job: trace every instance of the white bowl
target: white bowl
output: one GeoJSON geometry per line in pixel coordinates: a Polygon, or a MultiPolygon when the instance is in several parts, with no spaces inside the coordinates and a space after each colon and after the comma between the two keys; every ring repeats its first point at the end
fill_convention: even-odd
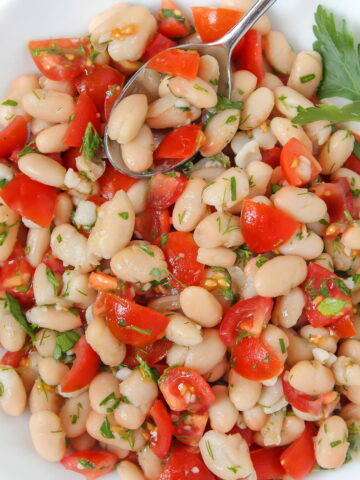
{"type": "MultiPolygon", "coordinates": [[[[4,96],[11,81],[14,77],[23,73],[37,72],[26,49],[26,42],[31,39],[45,39],[51,37],[77,36],[87,32],[87,24],[92,17],[101,11],[115,4],[116,0],[0,0],[0,17],[1,73],[0,98],[4,96]]],[[[28,427],[28,417],[25,415],[19,418],[7,417],[0,412],[0,480],[47,480],[81,480],[79,474],[65,471],[61,465],[48,463],[39,458],[32,447],[28,427]]],[[[319,3],[346,18],[352,31],[360,27],[360,3],[356,0],[346,0],[341,2],[334,0],[278,0],[270,14],[273,27],[282,30],[287,36],[294,49],[311,49],[313,39],[312,28],[314,11],[319,3]]],[[[353,463],[345,466],[338,471],[329,471],[316,474],[311,478],[322,480],[358,480],[360,476],[360,463],[353,463]]],[[[177,0],[181,7],[218,5],[220,0],[177,0]]],[[[128,0],[128,3],[142,4],[152,8],[158,8],[159,0],[128,0]]],[[[106,477],[110,480],[118,478],[114,474],[106,477]]]]}

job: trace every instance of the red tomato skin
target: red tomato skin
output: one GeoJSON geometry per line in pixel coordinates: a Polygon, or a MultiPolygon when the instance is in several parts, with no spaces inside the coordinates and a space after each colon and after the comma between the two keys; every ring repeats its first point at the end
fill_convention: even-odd
{"type": "Polygon", "coordinates": [[[111,114],[112,109],[116,101],[120,95],[122,91],[123,87],[117,84],[114,84],[109,86],[109,88],[106,92],[104,103],[104,118],[105,122],[108,122],[111,114]]]}
{"type": "Polygon", "coordinates": [[[142,347],[141,350],[131,345],[127,345],[126,352],[126,356],[123,362],[127,366],[132,369],[139,365],[137,358],[138,356],[147,362],[150,367],[154,366],[156,364],[165,358],[167,352],[173,344],[171,341],[165,338],[161,338],[163,339],[158,340],[152,344],[142,347]]]}
{"type": "Polygon", "coordinates": [[[265,73],[264,63],[262,53],[262,38],[260,33],[253,29],[251,29],[244,37],[239,50],[236,54],[237,70],[247,70],[253,73],[257,78],[260,83],[263,80],[265,73]]]}
{"type": "Polygon", "coordinates": [[[34,296],[32,285],[32,280],[35,269],[31,266],[26,257],[24,249],[18,244],[16,244],[11,254],[3,264],[0,270],[0,291],[7,291],[20,301],[25,303],[33,300],[34,296]],[[25,291],[21,288],[19,292],[19,287],[24,287],[25,291]]]}
{"type": "Polygon", "coordinates": [[[245,199],[243,202],[241,218],[242,231],[246,243],[250,250],[256,253],[263,253],[273,250],[287,242],[301,225],[286,213],[271,206],[261,204],[250,199],[245,199]]]}
{"type": "Polygon", "coordinates": [[[177,43],[161,33],[157,33],[153,39],[149,43],[141,59],[146,62],[159,53],[169,48],[176,47],[177,43]]]}
{"type": "Polygon", "coordinates": [[[7,205],[21,215],[45,228],[49,227],[53,218],[55,209],[56,195],[56,189],[47,185],[42,184],[29,178],[24,173],[20,173],[10,181],[1,191],[1,196],[7,205]]]}
{"type": "Polygon", "coordinates": [[[351,315],[344,315],[335,322],[334,323],[329,325],[328,328],[330,328],[340,339],[344,338],[348,338],[352,337],[356,335],[356,330],[351,318],[351,315]]]}
{"type": "Polygon", "coordinates": [[[148,241],[153,242],[163,234],[170,232],[171,222],[170,214],[168,209],[164,209],[159,211],[148,208],[136,217],[135,222],[135,230],[143,239],[148,241]]]}
{"type": "Polygon", "coordinates": [[[253,432],[248,428],[240,428],[236,425],[227,433],[232,435],[235,434],[240,434],[240,435],[246,442],[249,447],[251,447],[253,444],[254,443],[253,438],[253,432]]]}
{"type": "Polygon", "coordinates": [[[199,413],[183,412],[177,412],[171,411],[171,418],[174,428],[174,436],[177,440],[186,445],[197,447],[204,433],[208,420],[209,416],[208,412],[199,413]]]}
{"type": "Polygon", "coordinates": [[[190,52],[179,49],[174,49],[170,50],[163,50],[150,59],[147,68],[154,70],[161,73],[173,76],[180,76],[189,80],[195,80],[197,76],[200,64],[200,56],[198,52],[190,52]]]}
{"type": "Polygon", "coordinates": [[[91,98],[86,92],[82,92],[79,97],[75,107],[75,112],[74,119],[70,121],[69,126],[66,132],[63,140],[64,144],[73,147],[80,147],[82,144],[84,134],[89,123],[91,123],[97,132],[101,134],[100,118],[95,104],[91,98]]]}
{"type": "Polygon", "coordinates": [[[355,154],[351,154],[349,158],[347,160],[344,165],[344,167],[349,169],[357,173],[358,174],[360,174],[360,161],[356,156],[355,154]]]}
{"type": "Polygon", "coordinates": [[[289,184],[298,187],[302,186],[314,180],[322,170],[321,166],[308,147],[295,138],[291,138],[284,146],[281,152],[280,162],[283,174],[289,184]],[[296,169],[297,167],[297,159],[301,156],[306,157],[311,163],[311,177],[305,181],[300,178],[296,169]]]}
{"type": "Polygon", "coordinates": [[[159,477],[159,480],[216,480],[216,478],[207,468],[199,455],[192,452],[184,446],[177,446],[171,453],[169,459],[166,463],[162,472],[159,477]]]}
{"type": "Polygon", "coordinates": [[[326,203],[328,212],[330,217],[330,223],[341,221],[347,221],[343,211],[348,210],[351,215],[354,214],[352,197],[348,181],[343,179],[339,179],[342,180],[341,184],[337,183],[322,183],[309,188],[310,191],[312,191],[326,203]],[[350,193],[351,199],[349,195],[346,194],[350,193]]]}
{"type": "Polygon", "coordinates": [[[165,371],[163,376],[159,380],[159,387],[165,399],[171,410],[178,411],[188,410],[192,413],[201,413],[209,409],[209,407],[215,402],[215,397],[208,383],[195,369],[179,366],[177,367],[171,367],[165,371]],[[187,390],[186,386],[189,386],[191,393],[196,392],[196,401],[189,404],[185,396],[187,390]],[[183,387],[183,392],[180,392],[178,387],[181,383],[183,387]]]}
{"type": "Polygon", "coordinates": [[[71,392],[79,390],[88,385],[97,374],[100,366],[100,359],[97,354],[87,342],[85,336],[82,336],[75,345],[74,350],[76,357],[74,362],[70,370],[62,380],[61,387],[62,392],[71,392]]]}
{"type": "Polygon", "coordinates": [[[27,353],[25,348],[15,352],[11,352],[9,351],[4,354],[0,360],[0,364],[2,365],[9,366],[13,368],[18,368],[22,360],[22,359],[26,357],[27,353]]]}
{"type": "Polygon", "coordinates": [[[313,424],[307,422],[306,425],[305,430],[299,438],[283,451],[280,458],[280,462],[286,473],[295,480],[302,480],[311,473],[316,463],[314,447],[314,438],[317,434],[317,430],[313,424]]]}
{"type": "Polygon", "coordinates": [[[234,368],[237,373],[250,380],[259,381],[264,381],[274,377],[282,372],[283,368],[283,365],[279,358],[266,346],[261,343],[257,338],[250,336],[240,340],[233,350],[233,357],[235,361],[234,368]]]}
{"type": "Polygon", "coordinates": [[[268,448],[262,448],[250,451],[250,454],[253,465],[257,475],[257,480],[272,480],[277,478],[281,478],[285,475],[285,471],[280,462],[280,457],[283,451],[283,447],[272,447],[268,448]]]}
{"type": "Polygon", "coordinates": [[[162,210],[167,208],[174,204],[183,191],[187,183],[187,178],[182,174],[175,174],[179,176],[172,177],[166,174],[158,173],[151,178],[147,201],[147,205],[150,209],[157,210],[162,210]]]}
{"type": "Polygon", "coordinates": [[[26,120],[23,116],[18,115],[3,129],[0,132],[0,156],[5,158],[10,156],[13,151],[18,148],[22,148],[25,144],[29,133],[26,120]]]}
{"type": "Polygon", "coordinates": [[[44,262],[47,267],[48,267],[55,273],[61,274],[61,275],[65,272],[66,268],[63,264],[63,262],[52,254],[50,247],[44,254],[42,261],[43,264],[44,262]]]}
{"type": "Polygon", "coordinates": [[[118,456],[110,452],[90,450],[85,450],[65,457],[61,460],[61,464],[67,469],[86,476],[86,480],[95,480],[114,470],[119,460],[118,456]],[[84,468],[79,462],[80,458],[88,462],[92,463],[95,468],[94,469],[88,468],[84,468]]]}
{"type": "Polygon", "coordinates": [[[98,181],[100,190],[100,195],[106,199],[111,200],[117,191],[121,190],[128,191],[131,186],[135,184],[138,180],[123,174],[114,169],[108,161],[106,167],[104,174],[100,177],[98,181]]]}
{"type": "Polygon", "coordinates": [[[237,339],[237,332],[244,331],[259,337],[263,329],[270,319],[273,306],[273,299],[257,296],[248,299],[244,299],[239,301],[228,310],[223,319],[220,325],[219,332],[220,337],[224,344],[229,347],[236,345],[237,339]]]}
{"type": "Polygon", "coordinates": [[[280,165],[280,157],[282,149],[283,148],[277,147],[272,147],[274,148],[263,150],[261,150],[262,160],[265,163],[269,165],[273,168],[275,168],[280,165]]]}
{"type": "Polygon", "coordinates": [[[190,158],[194,155],[204,142],[205,137],[200,125],[184,125],[173,130],[165,136],[154,153],[154,160],[162,160],[166,159],[177,160],[181,160],[190,158]]]}
{"type": "Polygon", "coordinates": [[[127,344],[139,347],[142,347],[153,343],[160,338],[164,336],[164,332],[169,322],[169,318],[160,313],[147,307],[141,306],[130,300],[108,293],[101,293],[96,300],[95,309],[98,314],[105,314],[105,319],[113,335],[119,340],[127,344]],[[144,329],[147,333],[140,332],[136,329],[144,329]],[[120,323],[125,323],[125,325],[120,325],[120,323]]]}
{"type": "Polygon", "coordinates": [[[150,436],[150,445],[153,452],[161,459],[165,457],[169,451],[171,444],[173,431],[173,427],[170,416],[165,406],[161,400],[157,400],[153,405],[149,412],[156,425],[156,435],[150,436]]]}
{"type": "Polygon", "coordinates": [[[188,35],[191,31],[191,27],[189,22],[187,18],[183,13],[176,3],[171,0],[162,0],[160,10],[156,13],[156,17],[158,24],[158,32],[170,38],[177,38],[182,37],[188,35]],[[176,11],[180,11],[182,16],[186,21],[179,21],[172,17],[168,18],[164,17],[163,9],[176,11]]]}
{"type": "Polygon", "coordinates": [[[353,306],[350,297],[344,294],[332,280],[341,281],[339,277],[327,269],[313,262],[308,265],[308,274],[305,283],[305,290],[306,304],[305,311],[308,322],[315,327],[324,327],[333,324],[342,317],[351,314],[353,306]],[[324,284],[328,290],[328,297],[346,301],[346,303],[339,314],[329,316],[325,316],[318,310],[318,306],[322,300],[320,298],[324,299],[325,297],[321,294],[320,289],[324,284]],[[314,301],[312,297],[316,294],[312,290],[318,291],[314,301]]]}
{"type": "Polygon", "coordinates": [[[234,26],[240,19],[243,15],[241,12],[233,10],[221,8],[197,7],[192,7],[192,11],[194,19],[195,27],[203,42],[212,42],[218,40],[234,26]]]}
{"type": "Polygon", "coordinates": [[[297,409],[303,412],[309,413],[315,415],[319,415],[321,411],[322,407],[322,403],[320,399],[314,400],[309,396],[299,391],[292,387],[288,381],[288,372],[284,372],[282,379],[282,383],[285,397],[292,406],[297,409]]]}

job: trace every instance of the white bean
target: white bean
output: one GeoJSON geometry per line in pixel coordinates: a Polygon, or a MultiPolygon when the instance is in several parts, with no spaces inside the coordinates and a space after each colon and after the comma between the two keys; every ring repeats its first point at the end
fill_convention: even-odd
{"type": "Polygon", "coordinates": [[[360,189],[360,175],[354,171],[350,169],[342,167],[343,168],[340,168],[335,172],[331,175],[331,181],[336,180],[344,177],[348,180],[351,187],[354,187],[354,189],[360,189]]]}
{"type": "Polygon", "coordinates": [[[301,51],[296,56],[293,62],[288,81],[288,86],[296,90],[306,97],[311,98],[315,93],[322,78],[322,59],[320,53],[313,51],[301,51]]]}
{"type": "Polygon", "coordinates": [[[50,90],[34,89],[32,91],[25,94],[22,98],[22,105],[25,111],[30,115],[35,118],[55,123],[63,123],[68,122],[70,117],[74,112],[75,104],[72,96],[65,93],[50,90]]]}
{"type": "Polygon", "coordinates": [[[315,447],[315,458],[320,467],[327,469],[338,468],[344,463],[349,445],[347,441],[348,431],[345,421],[340,416],[331,416],[322,423],[314,441],[315,447]]]}
{"type": "Polygon", "coordinates": [[[284,255],[296,255],[306,260],[311,260],[316,258],[322,253],[324,249],[324,245],[323,241],[321,237],[309,230],[304,234],[300,229],[290,238],[288,242],[279,247],[279,252],[284,255]]]}
{"type": "Polygon", "coordinates": [[[326,175],[334,172],[338,169],[342,167],[353,151],[355,138],[348,130],[337,130],[323,146],[318,157],[319,162],[322,168],[322,173],[326,175]]]}
{"type": "Polygon", "coordinates": [[[146,479],[141,469],[135,464],[129,461],[125,460],[118,464],[117,469],[116,468],[120,480],[146,480],[146,479]]]}
{"type": "Polygon", "coordinates": [[[5,302],[1,300],[0,305],[0,344],[7,350],[11,352],[15,352],[19,350],[24,346],[26,339],[26,333],[25,331],[10,312],[7,306],[5,309],[5,302]]]}
{"type": "Polygon", "coordinates": [[[261,85],[262,87],[266,87],[270,89],[270,90],[274,90],[276,88],[284,85],[280,78],[276,75],[272,73],[268,72],[265,72],[261,85]]]}
{"type": "Polygon", "coordinates": [[[359,227],[355,225],[356,226],[352,226],[345,231],[341,236],[341,241],[345,248],[352,250],[359,250],[360,248],[360,229],[359,227]]]}
{"type": "Polygon", "coordinates": [[[345,356],[339,356],[335,362],[332,367],[335,379],[337,385],[354,386],[360,386],[360,365],[353,362],[352,359],[345,356]]]}
{"type": "Polygon", "coordinates": [[[175,310],[180,309],[179,298],[179,294],[174,294],[176,295],[168,295],[156,298],[157,299],[152,300],[148,303],[148,307],[160,312],[165,312],[171,310],[175,310]]]}
{"type": "Polygon", "coordinates": [[[166,362],[168,366],[177,365],[184,365],[188,351],[188,348],[183,346],[177,345],[173,345],[167,352],[166,358],[166,362]]]}
{"type": "MultiPolygon", "coordinates": [[[[286,416],[283,423],[278,446],[282,446],[291,443],[301,436],[301,435],[305,429],[305,422],[301,419],[295,416],[286,416]]],[[[254,436],[254,440],[257,445],[261,446],[265,446],[264,438],[261,432],[256,432],[254,436]]]]}
{"type": "Polygon", "coordinates": [[[275,101],[275,105],[278,110],[287,118],[292,119],[298,114],[298,108],[299,106],[306,109],[314,106],[313,103],[300,93],[293,89],[289,87],[285,86],[281,86],[274,90],[275,101]]]}
{"type": "Polygon", "coordinates": [[[201,109],[194,107],[187,101],[181,98],[176,97],[170,91],[170,93],[156,100],[149,105],[146,121],[149,126],[154,129],[159,129],[175,127],[188,124],[200,117],[201,113],[201,109]]]}
{"type": "Polygon", "coordinates": [[[42,89],[49,90],[57,91],[59,92],[66,93],[72,96],[75,95],[76,91],[75,87],[72,81],[68,81],[64,80],[60,81],[52,80],[46,77],[47,76],[43,76],[39,78],[39,84],[42,89]]]}
{"type": "Polygon", "coordinates": [[[193,80],[189,80],[179,76],[175,76],[168,81],[169,88],[173,95],[183,98],[196,107],[201,109],[204,108],[214,108],[218,101],[216,93],[210,84],[198,77],[193,80]]]}
{"type": "Polygon", "coordinates": [[[62,193],[56,196],[56,200],[54,216],[54,222],[55,226],[61,225],[66,223],[70,223],[70,215],[73,209],[73,204],[70,196],[66,193],[62,193]]]}
{"type": "Polygon", "coordinates": [[[26,393],[24,385],[19,375],[13,368],[4,365],[0,365],[0,388],[1,392],[0,399],[0,406],[6,415],[15,416],[20,416],[24,412],[26,404],[26,393]]]}
{"type": "Polygon", "coordinates": [[[41,183],[59,188],[63,187],[66,170],[60,163],[47,156],[35,153],[31,153],[21,157],[18,162],[18,166],[21,171],[31,178],[41,183]]]}
{"type": "Polygon", "coordinates": [[[359,405],[352,403],[348,403],[347,405],[343,406],[340,415],[345,421],[347,421],[355,419],[356,421],[360,420],[360,405],[359,405]]]}
{"type": "Polygon", "coordinates": [[[331,126],[327,120],[321,120],[313,122],[307,124],[303,127],[306,134],[313,144],[313,150],[318,151],[321,146],[325,144],[325,143],[329,138],[332,132],[331,126]]]}
{"type": "Polygon", "coordinates": [[[292,387],[300,391],[309,395],[313,395],[315,396],[331,392],[335,384],[334,376],[331,370],[323,365],[319,362],[314,360],[315,361],[301,361],[292,367],[289,373],[289,382],[292,387]]]}
{"type": "Polygon", "coordinates": [[[36,137],[36,146],[39,151],[44,154],[48,153],[59,152],[63,152],[70,148],[69,146],[63,143],[63,139],[67,130],[69,125],[66,122],[61,124],[55,125],[48,128],[43,129],[36,137]]]}
{"type": "Polygon", "coordinates": [[[50,242],[50,230],[47,228],[42,228],[33,228],[29,229],[27,237],[27,244],[26,255],[29,262],[33,267],[37,267],[41,262],[45,252],[49,246],[50,242]]]}
{"type": "Polygon", "coordinates": [[[145,121],[148,107],[147,97],[143,94],[133,94],[120,101],[120,102],[113,110],[108,125],[108,135],[112,140],[116,140],[121,144],[125,144],[134,140],[138,135],[145,121]]]}
{"type": "Polygon", "coordinates": [[[342,392],[345,396],[347,398],[352,402],[357,405],[360,406],[360,386],[345,386],[347,387],[343,389],[342,392]]]}
{"type": "Polygon", "coordinates": [[[287,364],[291,367],[301,361],[308,360],[313,360],[313,346],[307,341],[303,338],[298,335],[291,329],[286,329],[285,331],[288,337],[289,341],[287,364]]]}
{"type": "Polygon", "coordinates": [[[65,402],[59,414],[62,426],[67,438],[74,438],[78,437],[86,432],[86,421],[87,417],[90,412],[90,403],[88,390],[79,395],[65,400],[65,402]]]}
{"type": "Polygon", "coordinates": [[[65,332],[77,328],[81,326],[81,319],[79,314],[76,314],[64,308],[59,310],[55,307],[40,306],[36,306],[27,311],[26,315],[29,322],[41,328],[46,328],[60,332],[65,332]]]}
{"type": "Polygon", "coordinates": [[[287,349],[289,345],[289,341],[287,336],[285,332],[281,329],[275,326],[276,325],[269,324],[266,329],[263,330],[260,337],[262,342],[265,346],[268,346],[271,351],[275,353],[278,358],[284,363],[285,363],[287,356],[287,349]]]}
{"type": "Polygon", "coordinates": [[[69,371],[69,367],[61,362],[56,360],[52,357],[48,357],[40,358],[38,366],[40,376],[44,383],[48,385],[53,386],[59,385],[62,381],[64,377],[69,371]]]}
{"type": "Polygon", "coordinates": [[[271,30],[267,35],[265,44],[264,48],[266,57],[271,66],[277,71],[285,75],[290,73],[293,63],[295,59],[295,55],[284,34],[280,31],[275,30],[271,30]]]}
{"type": "Polygon", "coordinates": [[[222,385],[217,385],[211,388],[215,396],[215,401],[209,409],[209,417],[211,428],[219,432],[226,433],[232,429],[236,423],[238,415],[238,412],[231,400],[230,400],[227,387],[222,385]]]}
{"type": "Polygon", "coordinates": [[[302,143],[312,150],[312,143],[310,139],[305,132],[300,126],[294,124],[288,119],[280,117],[276,117],[271,120],[270,125],[273,132],[280,144],[283,146],[293,137],[297,139],[302,143]]]}
{"type": "Polygon", "coordinates": [[[192,321],[188,318],[178,313],[171,313],[166,314],[170,319],[169,323],[166,328],[165,334],[168,339],[173,342],[177,345],[187,346],[191,346],[199,344],[202,340],[201,327],[197,324],[192,321]]]}
{"type": "Polygon", "coordinates": [[[235,264],[236,260],[236,253],[228,248],[222,247],[218,247],[216,248],[199,248],[198,250],[197,261],[208,266],[216,266],[226,268],[231,267],[235,264]]]}
{"type": "Polygon", "coordinates": [[[321,220],[327,214],[327,207],[325,202],[313,193],[304,188],[299,188],[291,186],[286,186],[282,188],[271,197],[275,207],[287,213],[301,223],[312,223],[321,220]]]}
{"type": "Polygon", "coordinates": [[[80,269],[83,271],[89,271],[93,269],[90,259],[97,263],[97,259],[90,257],[87,253],[87,246],[88,242],[87,238],[77,231],[76,228],[68,224],[63,224],[58,226],[53,230],[51,235],[50,244],[53,254],[63,262],[64,266],[70,265],[80,269]]]}
{"type": "Polygon", "coordinates": [[[232,140],[239,126],[240,118],[240,111],[236,109],[229,109],[227,110],[219,111],[211,118],[205,129],[205,141],[200,150],[201,154],[206,157],[210,157],[219,154],[232,140]]]}
{"type": "Polygon", "coordinates": [[[11,254],[15,245],[20,225],[20,218],[18,214],[6,205],[0,205],[0,233],[2,240],[0,247],[0,262],[6,261],[11,254]]]}
{"type": "Polygon", "coordinates": [[[305,325],[299,331],[300,335],[313,345],[320,348],[332,353],[335,353],[337,349],[337,341],[335,337],[330,334],[330,332],[327,328],[323,327],[314,327],[311,325],[305,325]]]}
{"type": "Polygon", "coordinates": [[[32,414],[29,424],[32,441],[35,448],[40,457],[50,462],[55,462],[59,461],[64,457],[66,450],[65,433],[62,428],[60,418],[54,413],[50,411],[42,411],[32,414]]]}
{"type": "Polygon", "coordinates": [[[215,91],[217,91],[217,87],[220,74],[218,61],[213,56],[209,55],[204,55],[200,57],[200,61],[198,75],[200,78],[212,86],[215,91]]]}
{"type": "Polygon", "coordinates": [[[205,217],[207,210],[206,204],[203,202],[202,195],[203,190],[207,183],[201,178],[190,177],[182,193],[178,198],[174,206],[172,216],[172,222],[175,230],[188,232],[193,231],[198,223],[205,217]]]}
{"type": "Polygon", "coordinates": [[[283,425],[285,418],[285,410],[280,410],[273,413],[268,419],[265,425],[257,435],[259,438],[261,435],[264,446],[275,446],[281,444],[281,434],[283,425]]]}
{"type": "Polygon", "coordinates": [[[202,326],[207,328],[216,326],[221,321],[223,310],[221,305],[215,297],[207,290],[198,286],[190,286],[181,291],[180,296],[180,306],[186,316],[202,326]]]}
{"type": "Polygon", "coordinates": [[[29,398],[29,409],[32,414],[43,411],[50,411],[56,414],[58,414],[60,410],[62,401],[62,397],[58,395],[54,388],[47,385],[39,378],[35,380],[35,381],[30,393],[29,398]]]}
{"type": "Polygon", "coordinates": [[[143,471],[146,479],[151,480],[158,480],[163,468],[160,458],[154,454],[150,446],[146,446],[144,449],[138,452],[138,460],[139,464],[143,471]]]}
{"type": "Polygon", "coordinates": [[[264,413],[264,409],[258,405],[243,412],[243,418],[245,425],[253,431],[259,431],[263,428],[267,421],[268,415],[264,413]]]}
{"type": "Polygon", "coordinates": [[[33,118],[30,123],[30,129],[31,133],[35,136],[37,135],[45,129],[52,127],[55,125],[53,122],[49,122],[44,120],[33,118]]]}
{"type": "Polygon", "coordinates": [[[127,167],[134,172],[142,172],[150,168],[153,162],[154,140],[150,127],[147,125],[143,125],[135,138],[131,141],[122,145],[121,146],[121,151],[122,157],[127,167]]]}
{"type": "MultiPolygon", "coordinates": [[[[223,0],[220,4],[221,8],[236,10],[246,13],[253,5],[253,0],[223,0]]],[[[268,34],[271,28],[270,21],[267,15],[264,14],[252,27],[256,30],[262,35],[268,34]]]]}
{"type": "Polygon", "coordinates": [[[38,78],[34,75],[22,75],[14,79],[12,83],[5,99],[3,100],[13,100],[17,105],[4,105],[0,103],[0,125],[7,126],[11,122],[15,115],[23,115],[28,120],[32,119],[24,110],[22,107],[21,102],[22,97],[28,92],[39,87],[38,78]]]}
{"type": "Polygon", "coordinates": [[[186,357],[184,365],[187,367],[197,370],[200,375],[203,375],[211,370],[220,362],[221,362],[226,352],[226,348],[219,336],[218,330],[214,329],[203,329],[203,338],[202,342],[189,348],[186,357]]]}
{"type": "Polygon", "coordinates": [[[243,109],[241,113],[241,119],[240,130],[250,130],[257,127],[267,120],[274,106],[274,95],[272,91],[265,87],[260,87],[250,94],[248,98],[245,101],[243,109]]]}
{"type": "Polygon", "coordinates": [[[256,88],[257,82],[257,78],[252,72],[245,70],[241,70],[233,73],[232,79],[233,83],[233,87],[231,97],[233,101],[245,101],[249,96],[256,88]]]}
{"type": "Polygon", "coordinates": [[[94,289],[90,288],[88,284],[89,280],[89,276],[87,273],[83,273],[77,270],[73,270],[71,271],[67,270],[63,275],[63,283],[62,296],[65,297],[66,301],[72,304],[77,304],[81,308],[85,309],[89,306],[95,301],[96,297],[96,292],[94,289]]]}
{"type": "Polygon", "coordinates": [[[147,198],[149,187],[149,182],[146,178],[138,181],[131,186],[127,192],[128,197],[133,207],[135,215],[139,214],[146,210],[147,202],[147,198]]]}
{"type": "Polygon", "coordinates": [[[241,376],[232,368],[229,373],[229,395],[231,400],[235,406],[238,410],[244,412],[254,407],[260,398],[262,387],[261,383],[255,381],[249,380],[241,376]]]}
{"type": "Polygon", "coordinates": [[[111,332],[103,319],[99,317],[95,317],[88,326],[85,333],[87,341],[91,347],[95,350],[104,364],[114,367],[122,363],[126,354],[126,348],[124,344],[116,339],[111,332]]]}
{"type": "Polygon", "coordinates": [[[112,373],[106,372],[102,372],[95,377],[90,384],[89,389],[89,399],[92,410],[100,414],[106,414],[108,408],[112,408],[112,403],[110,400],[107,402],[103,402],[110,396],[118,396],[119,388],[119,381],[112,373]]]}
{"type": "Polygon", "coordinates": [[[276,325],[286,328],[290,328],[296,325],[302,313],[305,306],[305,296],[302,289],[297,286],[288,293],[282,296],[276,298],[275,305],[272,314],[272,322],[276,325]]]}
{"type": "Polygon", "coordinates": [[[350,357],[353,361],[359,364],[360,364],[360,341],[353,339],[346,339],[340,346],[338,350],[338,354],[344,356],[350,357]]]}
{"type": "Polygon", "coordinates": [[[239,218],[235,216],[220,212],[214,212],[203,219],[196,227],[194,233],[194,239],[199,247],[212,248],[224,246],[228,248],[243,245],[244,240],[239,223],[239,218]]]}
{"type": "Polygon", "coordinates": [[[272,167],[261,161],[255,161],[250,163],[246,166],[245,170],[248,176],[250,188],[249,195],[250,198],[254,199],[254,197],[265,195],[272,175],[273,171],[272,167]]]}
{"type": "Polygon", "coordinates": [[[209,184],[204,188],[202,197],[205,204],[215,207],[218,211],[228,210],[239,204],[249,193],[249,182],[246,173],[241,169],[237,167],[234,167],[227,170],[222,174],[211,184],[209,184]]]}
{"type": "Polygon", "coordinates": [[[331,271],[334,271],[334,266],[332,258],[328,253],[322,253],[318,258],[314,260],[314,264],[315,263],[326,268],[331,271]]]}
{"type": "MultiPolygon", "coordinates": [[[[37,305],[41,306],[42,305],[53,304],[58,302],[57,295],[59,292],[59,288],[54,286],[49,280],[49,269],[44,263],[40,263],[36,269],[34,273],[33,280],[33,287],[35,300],[37,305]]],[[[59,277],[55,275],[56,280],[59,281],[59,277]]]]}
{"type": "Polygon", "coordinates": [[[37,332],[35,336],[36,340],[35,339],[34,345],[38,353],[43,357],[48,357],[53,356],[56,343],[57,335],[54,331],[46,329],[42,329],[37,332]]]}

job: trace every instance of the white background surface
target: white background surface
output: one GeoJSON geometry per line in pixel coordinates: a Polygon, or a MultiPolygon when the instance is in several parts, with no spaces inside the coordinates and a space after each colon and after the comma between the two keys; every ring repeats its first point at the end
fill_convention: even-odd
{"type": "MultiPolygon", "coordinates": [[[[76,36],[87,33],[87,25],[92,16],[113,5],[117,0],[0,0],[0,98],[4,96],[12,79],[19,74],[36,72],[26,48],[27,41],[31,39],[43,39],[51,37],[76,36]]],[[[14,418],[6,417],[0,411],[0,480],[81,480],[81,475],[65,471],[60,464],[50,464],[38,458],[32,448],[27,426],[28,417],[14,418]]],[[[320,3],[346,18],[352,31],[360,31],[360,1],[354,0],[278,0],[270,14],[274,27],[284,31],[295,50],[311,48],[313,37],[312,32],[313,14],[318,4],[320,3]]],[[[327,471],[311,476],[315,480],[360,480],[360,462],[344,466],[340,471],[327,471]]],[[[184,6],[218,6],[217,0],[178,0],[178,4],[184,6]]],[[[134,0],[134,3],[145,5],[156,10],[161,0],[134,0]]],[[[106,477],[110,480],[117,478],[114,474],[106,477]]]]}

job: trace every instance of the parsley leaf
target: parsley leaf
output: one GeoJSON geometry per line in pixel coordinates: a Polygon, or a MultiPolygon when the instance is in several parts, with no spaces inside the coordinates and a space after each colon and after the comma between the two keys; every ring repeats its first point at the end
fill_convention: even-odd
{"type": "Polygon", "coordinates": [[[90,160],[94,160],[98,159],[100,152],[103,147],[103,141],[92,124],[93,123],[89,122],[86,128],[84,136],[82,141],[81,152],[86,159],[90,160]]]}
{"type": "Polygon", "coordinates": [[[114,439],[115,437],[111,429],[110,423],[107,417],[106,417],[102,424],[100,428],[100,432],[103,437],[109,439],[114,439]]]}
{"type": "Polygon", "coordinates": [[[63,354],[72,349],[79,339],[80,335],[74,331],[71,330],[66,332],[58,334],[56,338],[56,343],[53,356],[55,360],[60,360],[63,354]]]}
{"type": "Polygon", "coordinates": [[[325,120],[331,123],[336,123],[352,121],[360,122],[360,101],[355,101],[357,102],[349,103],[341,108],[328,104],[320,104],[314,107],[304,108],[300,106],[297,107],[298,113],[292,120],[292,122],[299,125],[303,125],[320,120],[325,120]]]}
{"type": "Polygon", "coordinates": [[[7,305],[11,314],[24,330],[30,337],[33,342],[35,341],[35,338],[33,330],[33,325],[29,324],[21,309],[20,305],[16,299],[9,293],[5,292],[6,297],[7,305]]]}
{"type": "Polygon", "coordinates": [[[78,461],[79,465],[81,465],[84,469],[88,469],[95,470],[95,465],[91,462],[87,460],[84,458],[79,458],[78,461]]]}
{"type": "Polygon", "coordinates": [[[334,298],[325,298],[317,307],[318,311],[325,316],[330,316],[335,315],[341,312],[341,311],[346,304],[346,300],[342,300],[334,298]]]}
{"type": "Polygon", "coordinates": [[[56,277],[53,271],[48,267],[46,267],[46,275],[47,279],[53,286],[55,295],[56,295],[58,288],[60,284],[59,280],[56,277]]]}
{"type": "Polygon", "coordinates": [[[173,18],[179,22],[182,23],[186,22],[185,21],[185,17],[180,14],[180,15],[178,14],[176,10],[162,8],[161,11],[165,19],[166,18],[173,18]]]}

